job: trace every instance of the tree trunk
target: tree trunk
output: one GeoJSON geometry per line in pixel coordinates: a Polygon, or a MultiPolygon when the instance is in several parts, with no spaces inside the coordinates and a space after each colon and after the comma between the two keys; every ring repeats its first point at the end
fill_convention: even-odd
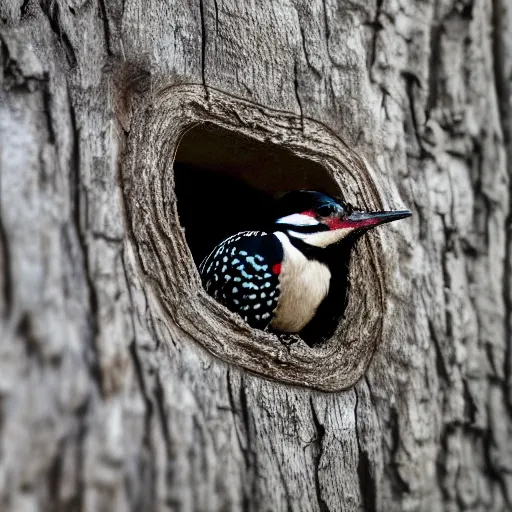
{"type": "Polygon", "coordinates": [[[258,2],[247,0],[0,0],[0,511],[248,510],[253,511],[512,511],[512,323],[512,243],[508,217],[512,144],[512,8],[509,0],[428,0],[394,1],[303,0],[258,2]],[[272,334],[254,331],[204,294],[195,264],[225,227],[215,209],[232,200],[234,211],[275,193],[306,186],[335,192],[364,207],[411,207],[414,217],[371,234],[355,249],[347,311],[330,339],[288,343],[272,334]]]}

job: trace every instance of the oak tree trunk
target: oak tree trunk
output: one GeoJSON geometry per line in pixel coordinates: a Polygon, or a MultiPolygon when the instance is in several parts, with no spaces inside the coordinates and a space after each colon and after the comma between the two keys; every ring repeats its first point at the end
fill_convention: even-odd
{"type": "Polygon", "coordinates": [[[512,511],[512,246],[509,213],[512,143],[512,4],[503,0],[0,0],[0,511],[64,511],[243,510],[256,511],[512,511]],[[362,206],[411,207],[414,217],[373,234],[357,248],[347,316],[326,344],[282,346],[275,336],[250,330],[202,293],[194,260],[200,258],[203,238],[220,232],[223,217],[208,209],[199,224],[187,220],[191,206],[216,197],[231,184],[240,204],[254,192],[271,193],[302,186],[337,187],[362,206]]]}

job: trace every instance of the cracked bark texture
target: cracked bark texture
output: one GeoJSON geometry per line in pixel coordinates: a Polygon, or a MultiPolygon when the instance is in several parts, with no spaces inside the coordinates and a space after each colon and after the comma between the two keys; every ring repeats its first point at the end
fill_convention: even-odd
{"type": "Polygon", "coordinates": [[[512,8],[508,0],[294,0],[274,2],[219,0],[17,0],[0,0],[0,507],[2,511],[126,510],[495,511],[512,510],[512,464],[511,235],[509,221],[509,178],[512,162],[512,8]],[[130,128],[130,115],[119,118],[119,90],[114,69],[133,65],[156,82],[210,86],[266,106],[317,120],[345,139],[414,210],[413,222],[396,229],[398,260],[394,288],[387,291],[393,314],[386,320],[400,325],[380,346],[364,378],[348,391],[327,394],[265,380],[213,358],[163,315],[140,271],[127,233],[118,167],[130,128]]]}

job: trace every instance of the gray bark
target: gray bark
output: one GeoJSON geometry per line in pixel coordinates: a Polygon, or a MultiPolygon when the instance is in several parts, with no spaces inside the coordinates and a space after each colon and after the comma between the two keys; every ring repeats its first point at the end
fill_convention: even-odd
{"type": "MultiPolygon", "coordinates": [[[[288,1],[172,0],[0,0],[0,495],[0,511],[129,510],[512,511],[512,352],[511,348],[512,254],[509,212],[512,147],[512,10],[509,0],[288,1]],[[371,235],[357,247],[348,310],[332,339],[313,349],[300,341],[287,346],[273,335],[252,331],[203,293],[179,217],[180,199],[174,192],[173,159],[184,131],[205,120],[232,131],[234,147],[242,135],[264,145],[283,149],[305,161],[304,182],[340,186],[348,199],[367,207],[412,207],[414,218],[371,235]]],[[[280,181],[302,184],[288,169],[280,181]]],[[[278,160],[271,173],[281,173],[278,160]]]]}

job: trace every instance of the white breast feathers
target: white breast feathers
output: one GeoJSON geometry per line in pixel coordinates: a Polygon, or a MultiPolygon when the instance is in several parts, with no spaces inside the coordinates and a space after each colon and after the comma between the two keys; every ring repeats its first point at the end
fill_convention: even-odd
{"type": "Polygon", "coordinates": [[[284,254],[281,272],[279,276],[280,286],[280,298],[271,325],[274,329],[285,332],[300,332],[314,316],[319,305],[328,293],[331,275],[327,266],[321,262],[309,259],[297,249],[293,245],[285,234],[281,232],[273,233],[282,243],[284,254]]]}

